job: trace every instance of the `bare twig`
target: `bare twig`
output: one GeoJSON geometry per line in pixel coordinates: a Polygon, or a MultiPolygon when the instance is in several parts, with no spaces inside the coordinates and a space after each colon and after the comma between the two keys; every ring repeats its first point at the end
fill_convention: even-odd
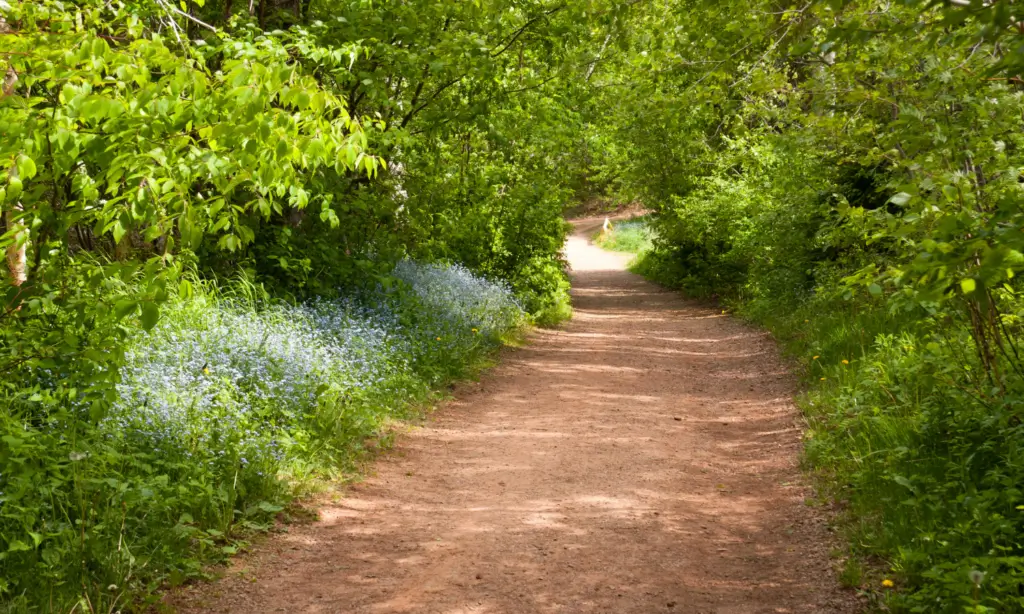
{"type": "Polygon", "coordinates": [[[536,22],[560,11],[564,9],[566,5],[562,4],[540,14],[529,20],[522,26],[516,30],[506,44],[491,54],[491,57],[498,57],[514,44],[523,33],[532,25],[536,22]]]}
{"type": "Polygon", "coordinates": [[[595,70],[598,63],[601,59],[613,35],[610,33],[606,35],[601,48],[594,60],[591,62],[587,72],[585,80],[589,82],[595,70]]]}
{"type": "MultiPolygon", "coordinates": [[[[189,20],[214,32],[218,30],[213,26],[177,8],[164,0],[157,0],[157,3],[173,13],[177,14],[189,20]]],[[[176,23],[175,26],[177,28],[176,23]]]]}

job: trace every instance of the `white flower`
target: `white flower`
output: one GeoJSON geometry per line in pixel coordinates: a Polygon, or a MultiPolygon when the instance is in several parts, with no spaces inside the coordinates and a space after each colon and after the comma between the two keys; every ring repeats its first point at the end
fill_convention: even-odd
{"type": "Polygon", "coordinates": [[[986,573],[976,569],[972,569],[968,574],[969,578],[974,585],[980,587],[980,586],[984,580],[986,573]]]}

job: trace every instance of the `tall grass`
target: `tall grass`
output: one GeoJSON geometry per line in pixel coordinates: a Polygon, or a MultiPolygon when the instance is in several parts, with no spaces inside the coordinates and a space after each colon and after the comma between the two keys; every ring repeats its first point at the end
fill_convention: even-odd
{"type": "Polygon", "coordinates": [[[125,353],[117,395],[105,415],[73,403],[43,411],[33,399],[5,398],[1,415],[0,531],[6,552],[0,553],[0,612],[111,611],[141,605],[161,587],[201,575],[204,566],[236,552],[248,533],[266,528],[289,501],[321,477],[348,470],[386,434],[389,422],[409,416],[441,384],[463,375],[524,323],[525,315],[508,287],[477,277],[461,266],[428,265],[407,261],[396,266],[390,287],[369,286],[341,298],[296,305],[274,303],[244,283],[222,290],[209,283],[194,283],[192,291],[172,302],[155,328],[136,335],[125,353]]]}

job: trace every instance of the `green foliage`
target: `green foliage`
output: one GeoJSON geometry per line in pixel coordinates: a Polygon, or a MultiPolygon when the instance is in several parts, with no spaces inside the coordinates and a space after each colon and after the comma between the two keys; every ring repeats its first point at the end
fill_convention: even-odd
{"type": "Polygon", "coordinates": [[[463,374],[519,325],[522,304],[536,323],[553,325],[570,315],[567,278],[560,251],[568,228],[561,216],[575,176],[573,144],[582,138],[582,119],[571,109],[583,92],[578,78],[593,57],[586,44],[613,20],[619,2],[308,2],[304,0],[114,2],[0,2],[0,249],[6,256],[0,283],[0,606],[15,611],[111,611],[140,605],[160,588],[201,574],[202,566],[232,553],[312,479],[351,467],[351,460],[429,390],[463,374]],[[258,300],[242,291],[219,297],[216,287],[260,289],[258,300]],[[356,319],[366,325],[353,339],[338,337],[356,319]],[[377,371],[357,373],[351,365],[373,363],[377,371]],[[462,263],[451,266],[413,265],[409,262],[462,263]]]}
{"type": "Polygon", "coordinates": [[[522,268],[515,287],[516,293],[522,299],[524,308],[531,314],[535,325],[551,327],[571,318],[572,314],[570,287],[565,264],[544,259],[535,258],[525,264],[522,268]]]}
{"type": "Polygon", "coordinates": [[[611,230],[607,232],[603,231],[595,237],[595,243],[606,250],[631,253],[637,254],[651,249],[653,242],[653,235],[645,218],[635,218],[630,220],[620,222],[613,224],[611,230]]]}
{"type": "Polygon", "coordinates": [[[200,572],[201,563],[232,553],[245,530],[261,528],[305,479],[339,467],[411,400],[462,372],[519,320],[508,289],[539,324],[553,325],[570,315],[566,269],[559,254],[568,229],[561,216],[572,197],[640,201],[653,212],[643,226],[624,226],[600,240],[608,248],[639,252],[635,270],[694,294],[721,297],[774,331],[807,369],[808,459],[847,508],[853,554],[845,581],[873,584],[877,560],[890,567],[899,589],[876,593],[887,608],[908,613],[1022,610],[1021,396],[1024,392],[1020,274],[1024,269],[1022,35],[1010,2],[816,1],[798,7],[776,0],[382,2],[281,0],[108,3],[43,1],[1,3],[0,242],[8,266],[0,279],[0,528],[0,597],[10,609],[109,609],[200,572]],[[241,344],[215,367],[175,359],[181,338],[194,340],[188,356],[207,355],[229,338],[241,344]],[[186,417],[166,444],[142,420],[164,406],[186,417]],[[372,377],[352,373],[339,356],[374,357],[372,377]],[[338,336],[364,315],[371,345],[338,336]],[[264,288],[265,296],[215,297],[220,287],[264,288]],[[161,389],[166,373],[182,380],[161,389]]]}
{"type": "Polygon", "coordinates": [[[723,298],[745,316],[768,326],[807,369],[807,460],[823,477],[822,485],[846,507],[845,523],[857,561],[848,565],[847,581],[863,585],[889,612],[1021,611],[1024,511],[1019,398],[1024,382],[1019,275],[1022,270],[1021,93],[1019,85],[1020,35],[1006,3],[814,2],[800,8],[769,0],[709,2],[679,0],[629,14],[631,32],[596,73],[596,100],[587,113],[588,131],[616,136],[598,175],[609,178],[606,190],[625,200],[638,197],[653,212],[654,246],[632,265],[636,271],[693,294],[723,298]],[[881,590],[881,577],[895,577],[898,590],[881,590]]]}
{"type": "Polygon", "coordinates": [[[75,396],[63,404],[8,388],[0,399],[0,475],[1,596],[14,611],[112,611],[154,599],[156,589],[202,575],[204,566],[237,552],[251,533],[269,528],[276,514],[314,479],[345,470],[386,433],[388,422],[413,414],[432,389],[466,373],[520,326],[524,317],[508,288],[474,277],[463,268],[418,265],[404,261],[394,273],[399,286],[364,290],[353,297],[294,306],[270,302],[257,287],[239,284],[224,292],[209,283],[190,283],[191,293],[166,302],[159,325],[128,335],[115,400],[104,419],[89,420],[89,406],[75,396]]]}

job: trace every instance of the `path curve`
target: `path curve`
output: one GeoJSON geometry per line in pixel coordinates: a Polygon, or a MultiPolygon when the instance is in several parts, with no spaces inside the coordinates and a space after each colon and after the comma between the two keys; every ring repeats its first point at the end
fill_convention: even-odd
{"type": "Polygon", "coordinates": [[[801,424],[791,400],[794,386],[768,337],[708,306],[689,301],[624,271],[627,257],[602,251],[586,241],[601,220],[580,221],[566,248],[573,269],[575,317],[563,330],[537,330],[527,348],[507,352],[501,365],[476,382],[459,386],[454,399],[375,464],[375,473],[320,512],[320,520],[268,541],[255,555],[242,559],[220,582],[183,591],[174,598],[183,612],[396,613],[473,614],[606,612],[614,614],[668,612],[730,614],[852,612],[850,597],[837,588],[827,554],[829,535],[818,513],[805,505],[806,491],[797,465],[801,424]]]}

